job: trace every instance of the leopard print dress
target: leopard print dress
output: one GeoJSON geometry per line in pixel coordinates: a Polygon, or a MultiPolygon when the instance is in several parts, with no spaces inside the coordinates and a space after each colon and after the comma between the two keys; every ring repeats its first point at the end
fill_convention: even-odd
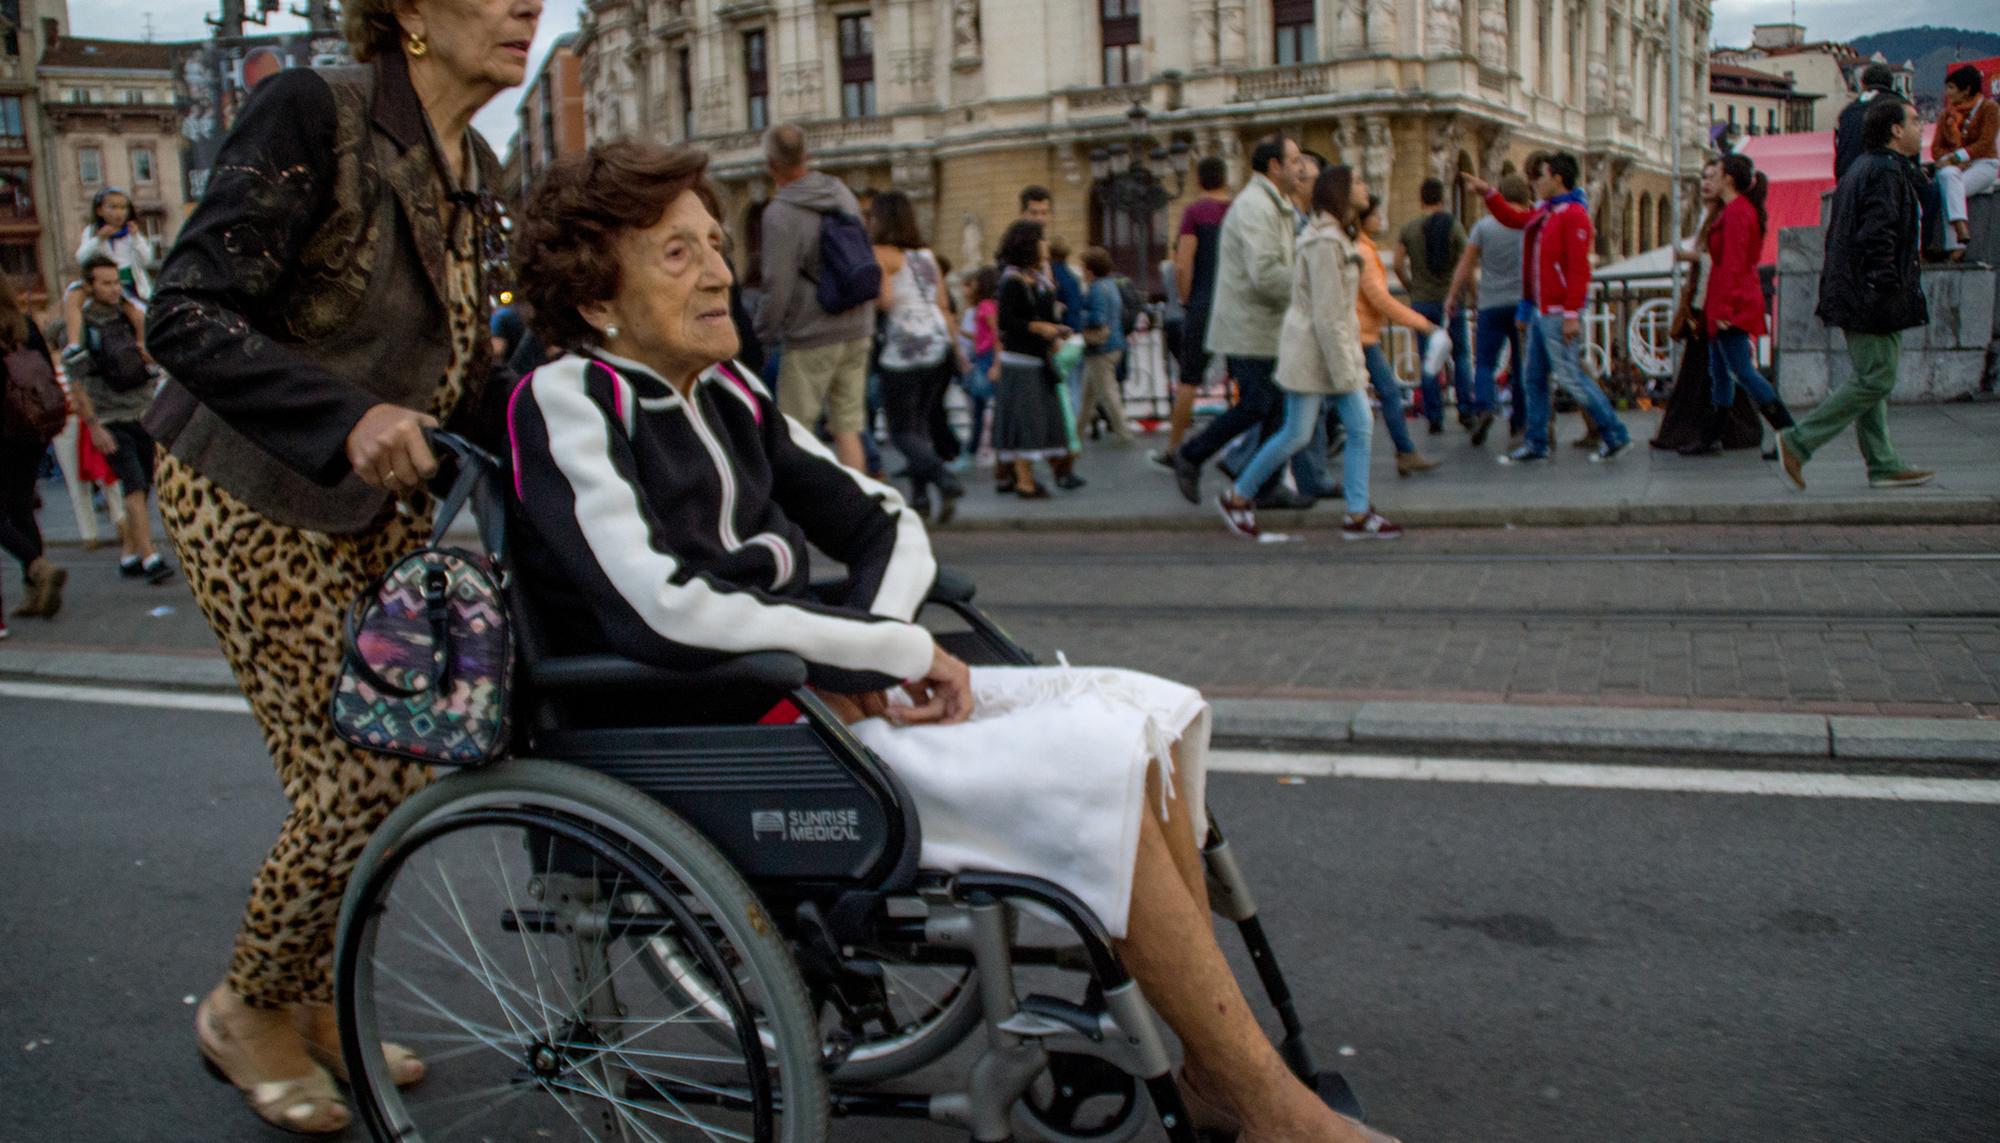
{"type": "MultiPolygon", "coordinates": [[[[270,1008],[331,1000],[331,959],[338,912],[349,875],[374,830],[392,809],[431,780],[428,767],[357,749],[334,735],[329,713],[342,647],[341,626],[347,606],[396,560],[429,539],[432,503],[425,493],[406,496],[398,510],[365,532],[332,535],[275,524],[170,454],[158,463],[158,505],[186,577],[250,705],[292,807],[280,834],[255,878],[226,982],[251,1005],[270,1008]]],[[[484,331],[478,257],[469,242],[452,241],[447,274],[452,356],[429,409],[442,422],[459,404],[484,331]]]]}

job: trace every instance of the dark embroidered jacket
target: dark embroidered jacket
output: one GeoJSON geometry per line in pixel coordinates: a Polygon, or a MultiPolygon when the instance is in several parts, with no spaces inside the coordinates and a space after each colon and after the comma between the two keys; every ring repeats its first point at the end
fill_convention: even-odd
{"type": "MultiPolygon", "coordinates": [[[[391,508],[389,498],[351,474],[344,439],[367,409],[383,401],[426,410],[450,362],[446,232],[454,207],[442,201],[442,180],[424,116],[401,56],[388,54],[369,66],[285,71],[261,83],[218,156],[204,197],[163,265],[148,318],[148,347],[172,376],[146,423],[173,454],[277,523],[334,533],[364,529],[391,508]]],[[[478,290],[480,330],[454,427],[470,428],[489,373],[484,277],[478,290]]],[[[481,186],[497,186],[498,162],[475,133],[468,132],[481,186]]]]}

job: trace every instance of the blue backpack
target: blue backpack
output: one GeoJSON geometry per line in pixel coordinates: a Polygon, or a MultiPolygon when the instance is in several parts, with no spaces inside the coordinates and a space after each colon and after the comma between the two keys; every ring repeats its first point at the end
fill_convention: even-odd
{"type": "Polygon", "coordinates": [[[840,314],[876,301],[881,292],[881,274],[869,235],[860,218],[844,211],[822,212],[819,243],[819,274],[815,282],[817,303],[826,314],[840,314]]]}

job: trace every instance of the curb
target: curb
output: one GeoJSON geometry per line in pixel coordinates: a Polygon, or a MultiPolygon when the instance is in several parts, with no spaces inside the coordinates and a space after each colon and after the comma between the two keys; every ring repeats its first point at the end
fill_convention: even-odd
{"type": "MultiPolygon", "coordinates": [[[[1985,496],[1954,496],[1919,499],[1887,497],[1745,503],[1667,504],[1629,502],[1595,505],[1541,506],[1524,505],[1396,506],[1393,516],[1400,524],[1428,528],[1575,527],[1691,525],[1812,524],[1863,526],[1904,524],[1951,525],[1987,525],[2000,523],[2000,498],[1985,496]]],[[[1033,532],[1218,531],[1213,514],[1191,510],[1117,516],[987,516],[960,514],[946,530],[953,532],[1033,532]]],[[[1282,531],[1335,529],[1342,520],[1339,511],[1260,511],[1260,524],[1282,531]]]]}
{"type": "MultiPolygon", "coordinates": [[[[1828,762],[2000,765],[2000,720],[1757,713],[1676,709],[1217,697],[1212,700],[1215,742],[1228,747],[1278,746],[1315,750],[1372,749],[1618,756],[1698,755],[1705,759],[1753,759],[1783,763],[1828,762]]],[[[234,695],[239,693],[228,666],[220,658],[113,652],[63,652],[0,648],[0,679],[234,695]]]]}

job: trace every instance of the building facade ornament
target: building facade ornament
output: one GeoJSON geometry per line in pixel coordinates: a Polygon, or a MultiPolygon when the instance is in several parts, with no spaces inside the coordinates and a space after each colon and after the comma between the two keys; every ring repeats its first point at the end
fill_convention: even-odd
{"type": "Polygon", "coordinates": [[[1483,69],[1504,73],[1511,70],[1510,49],[1510,32],[1505,0],[1480,0],[1478,23],[1478,58],[1483,69]]]}
{"type": "Polygon", "coordinates": [[[1457,54],[1462,49],[1462,28],[1463,10],[1461,0],[1426,0],[1425,40],[1427,49],[1445,55],[1457,54]]]}
{"type": "Polygon", "coordinates": [[[953,49],[953,64],[958,67],[977,67],[980,61],[981,47],[980,0],[954,0],[952,7],[953,49]]]}
{"type": "Polygon", "coordinates": [[[1393,144],[1389,118],[1385,115],[1371,115],[1364,117],[1361,127],[1361,170],[1365,179],[1380,193],[1386,193],[1391,175],[1393,144]]]}

